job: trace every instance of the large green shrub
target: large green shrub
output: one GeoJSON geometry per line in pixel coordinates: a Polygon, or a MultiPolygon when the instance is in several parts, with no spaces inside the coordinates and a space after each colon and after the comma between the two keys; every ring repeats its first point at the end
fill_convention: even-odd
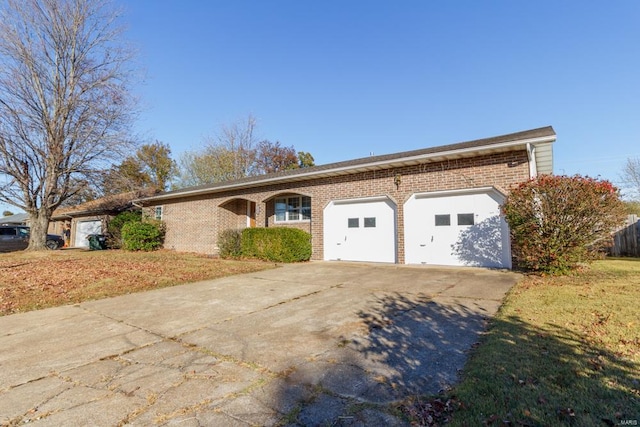
{"type": "Polygon", "coordinates": [[[307,261],[310,259],[312,250],[311,245],[311,235],[304,231],[292,228],[274,227],[270,228],[247,228],[243,230],[241,242],[242,254],[244,256],[258,258],[276,262],[296,262],[307,261]]]}
{"type": "Polygon", "coordinates": [[[139,211],[123,211],[110,220],[107,227],[108,235],[107,243],[109,248],[117,249],[123,247],[122,234],[122,227],[129,222],[142,222],[142,213],[139,211]]]}
{"type": "Polygon", "coordinates": [[[162,246],[164,237],[164,225],[159,221],[153,221],[137,222],[131,221],[126,223],[122,226],[122,230],[123,249],[133,251],[152,251],[158,249],[162,246]]]}
{"type": "Polygon", "coordinates": [[[219,255],[223,258],[239,258],[242,254],[241,240],[242,238],[242,230],[234,229],[229,229],[223,231],[219,233],[217,243],[219,250],[219,255]]]}
{"type": "Polygon", "coordinates": [[[502,206],[502,211],[510,227],[514,259],[520,267],[531,270],[555,274],[561,274],[575,268],[579,263],[593,260],[600,257],[600,252],[610,242],[612,233],[616,227],[623,223],[625,216],[624,204],[619,198],[617,189],[608,181],[579,176],[560,176],[544,175],[522,183],[512,190],[502,206]]]}

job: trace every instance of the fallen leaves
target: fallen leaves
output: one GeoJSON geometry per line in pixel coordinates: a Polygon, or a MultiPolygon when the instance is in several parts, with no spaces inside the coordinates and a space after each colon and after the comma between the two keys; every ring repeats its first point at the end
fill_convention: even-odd
{"type": "Polygon", "coordinates": [[[416,427],[421,426],[436,426],[444,424],[450,421],[454,411],[462,407],[462,403],[456,397],[446,398],[434,398],[426,400],[420,399],[412,399],[400,406],[400,410],[409,417],[412,421],[411,425],[416,427]]]}
{"type": "Polygon", "coordinates": [[[256,261],[227,261],[199,255],[162,251],[150,253],[111,251],[57,251],[42,253],[19,252],[0,255],[0,315],[4,315],[48,307],[56,306],[153,289],[163,287],[271,268],[272,264],[256,261]]]}

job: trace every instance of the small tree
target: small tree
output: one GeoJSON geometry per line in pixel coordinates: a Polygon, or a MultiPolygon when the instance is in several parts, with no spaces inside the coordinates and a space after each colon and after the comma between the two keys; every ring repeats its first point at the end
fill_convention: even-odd
{"type": "Polygon", "coordinates": [[[624,203],[619,198],[618,190],[608,181],[579,176],[561,176],[544,175],[522,183],[512,190],[501,208],[510,227],[513,246],[514,259],[519,266],[527,269],[555,274],[564,273],[576,267],[578,263],[594,260],[608,243],[615,228],[623,223],[625,215],[624,203]]]}

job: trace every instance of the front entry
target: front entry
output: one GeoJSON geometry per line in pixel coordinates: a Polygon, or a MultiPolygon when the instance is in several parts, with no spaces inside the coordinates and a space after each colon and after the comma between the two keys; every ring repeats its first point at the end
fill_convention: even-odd
{"type": "Polygon", "coordinates": [[[256,202],[251,201],[247,201],[247,227],[251,228],[256,227],[256,202]]]}

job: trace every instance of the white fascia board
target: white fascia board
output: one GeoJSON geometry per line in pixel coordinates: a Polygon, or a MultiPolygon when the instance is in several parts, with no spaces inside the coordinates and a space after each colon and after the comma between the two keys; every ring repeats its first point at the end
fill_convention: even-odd
{"type": "Polygon", "coordinates": [[[420,199],[427,198],[442,197],[462,195],[476,194],[485,193],[493,193],[498,195],[503,198],[507,196],[493,186],[485,186],[483,187],[479,187],[459,189],[449,190],[443,190],[421,193],[416,193],[411,196],[411,198],[420,199]]]}
{"type": "Polygon", "coordinates": [[[555,141],[555,135],[511,141],[496,144],[423,154],[415,156],[397,158],[355,165],[351,165],[329,169],[296,174],[257,180],[257,181],[225,185],[212,188],[207,188],[138,199],[136,202],[157,201],[195,196],[203,194],[214,193],[241,188],[248,188],[280,183],[289,181],[292,182],[323,175],[329,175],[347,172],[350,170],[369,168],[380,169],[387,166],[403,162],[417,162],[426,161],[432,158],[450,157],[501,150],[520,146],[524,147],[528,144],[532,144],[555,141]]]}
{"type": "Polygon", "coordinates": [[[387,196],[374,196],[370,197],[356,198],[349,199],[333,200],[330,202],[334,205],[354,204],[361,203],[365,203],[383,201],[393,201],[387,196]]]}

